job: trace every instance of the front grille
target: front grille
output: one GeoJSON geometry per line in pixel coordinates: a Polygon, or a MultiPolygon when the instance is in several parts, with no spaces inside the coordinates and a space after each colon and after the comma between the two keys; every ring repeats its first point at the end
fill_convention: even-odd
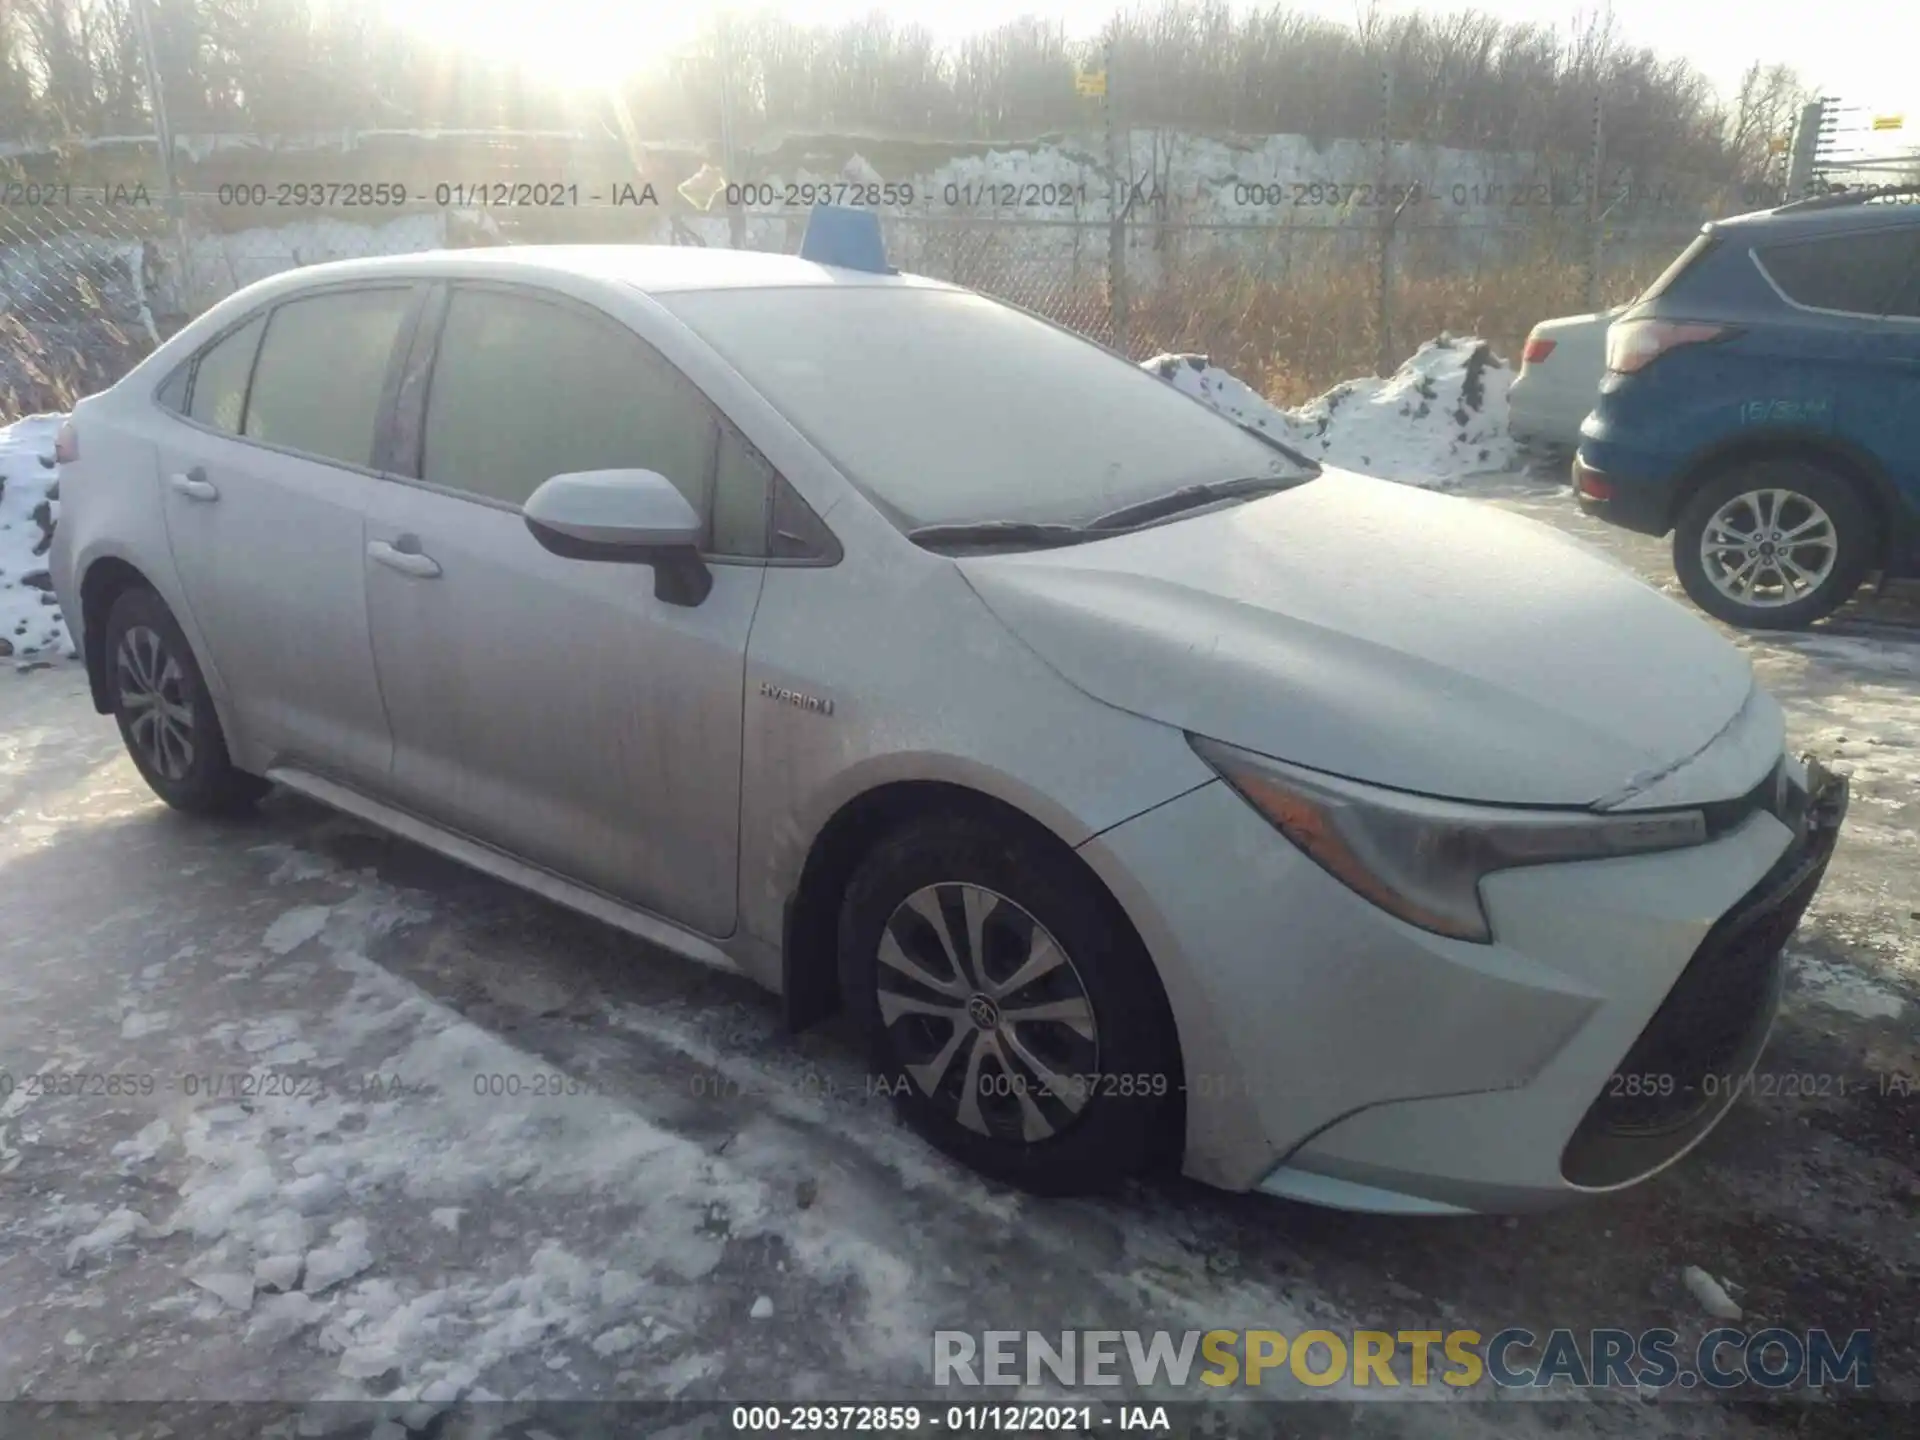
{"type": "Polygon", "coordinates": [[[1791,799],[1782,818],[1795,822],[1796,841],[1762,880],[1710,930],[1683,972],[1585,1115],[1562,1156],[1562,1173],[1571,1183],[1595,1187],[1621,1184],[1655,1168],[1686,1148],[1723,1113],[1758,1058],[1774,1013],[1781,982],[1781,952],[1822,882],[1847,804],[1847,783],[1813,762],[1803,804],[1791,799]]]}

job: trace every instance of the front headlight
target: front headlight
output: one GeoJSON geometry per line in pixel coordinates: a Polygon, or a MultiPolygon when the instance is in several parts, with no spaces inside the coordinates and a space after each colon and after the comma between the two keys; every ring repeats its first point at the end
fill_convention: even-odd
{"type": "Polygon", "coordinates": [[[1507,868],[1645,853],[1700,844],[1707,839],[1706,819],[1700,811],[1670,811],[1618,816],[1579,811],[1487,807],[1390,790],[1295,767],[1212,740],[1189,735],[1191,746],[1221,777],[1311,859],[1358,894],[1410,924],[1453,938],[1490,943],[1493,934],[1478,891],[1481,876],[1507,868]]]}

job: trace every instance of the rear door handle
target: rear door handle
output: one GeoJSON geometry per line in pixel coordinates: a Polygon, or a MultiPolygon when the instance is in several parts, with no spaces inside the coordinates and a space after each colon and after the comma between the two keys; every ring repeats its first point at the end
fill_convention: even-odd
{"type": "Polygon", "coordinates": [[[375,540],[369,543],[367,549],[368,556],[380,564],[406,575],[417,578],[435,578],[441,574],[441,567],[430,557],[417,551],[402,550],[387,542],[375,540]]]}
{"type": "Polygon", "coordinates": [[[168,478],[170,489],[190,499],[202,502],[216,501],[219,497],[218,488],[206,478],[204,469],[197,466],[185,472],[171,474],[168,478]]]}

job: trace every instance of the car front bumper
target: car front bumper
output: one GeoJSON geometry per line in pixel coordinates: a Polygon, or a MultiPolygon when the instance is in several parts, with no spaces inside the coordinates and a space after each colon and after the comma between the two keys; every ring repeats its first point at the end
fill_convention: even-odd
{"type": "Polygon", "coordinates": [[[1187,1110],[1186,1172],[1205,1182],[1355,1209],[1432,1214],[1536,1209],[1636,1182],[1683,1155],[1719,1121],[1763,1046],[1778,998],[1780,949],[1821,880],[1846,803],[1846,783],[1813,766],[1807,807],[1794,819],[1759,810],[1709,843],[1676,852],[1502,871],[1482,882],[1495,943],[1457,942],[1404,924],[1347,889],[1294,848],[1224,784],[1210,784],[1087,842],[1081,851],[1128,909],[1159,966],[1181,1037],[1187,1110]]]}

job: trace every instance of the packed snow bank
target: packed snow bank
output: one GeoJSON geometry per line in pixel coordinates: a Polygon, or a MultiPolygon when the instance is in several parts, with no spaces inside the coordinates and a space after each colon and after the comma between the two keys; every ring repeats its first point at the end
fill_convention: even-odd
{"type": "Polygon", "coordinates": [[[1424,488],[1449,489],[1464,476],[1512,468],[1518,459],[1508,433],[1507,393],[1514,374],[1483,339],[1443,336],[1425,343],[1389,378],[1368,377],[1345,382],[1292,411],[1273,405],[1240,380],[1200,355],[1162,355],[1144,362],[1144,367],[1234,420],[1251,425],[1331,465],[1424,488]]]}
{"type": "Polygon", "coordinates": [[[52,451],[62,415],[30,415],[0,430],[0,655],[17,663],[69,654],[70,643],[61,612],[52,594],[47,557],[58,509],[58,491],[52,451]]]}

